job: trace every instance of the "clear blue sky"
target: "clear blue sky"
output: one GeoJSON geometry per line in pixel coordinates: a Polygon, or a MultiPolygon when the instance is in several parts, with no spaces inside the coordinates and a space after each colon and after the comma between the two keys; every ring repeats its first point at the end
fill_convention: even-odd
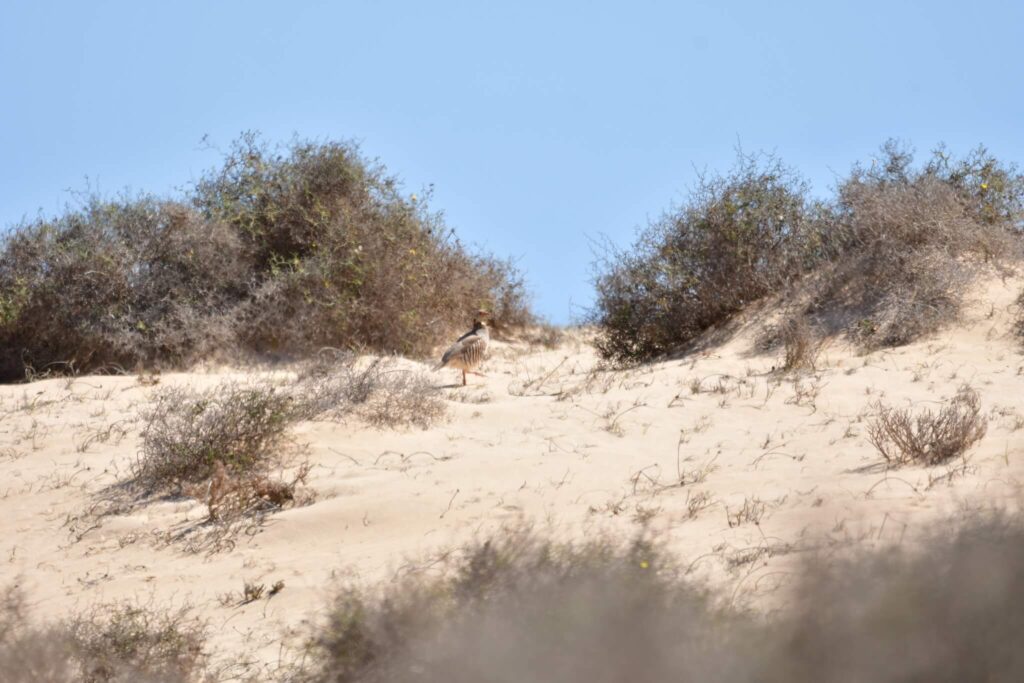
{"type": "Polygon", "coordinates": [[[910,140],[922,153],[943,139],[958,153],[982,142],[1003,159],[1024,162],[1024,1],[984,2],[586,2],[391,2],[259,2],[60,2],[5,0],[0,8],[0,230],[41,212],[51,215],[87,185],[109,195],[127,189],[166,194],[186,185],[217,162],[217,154],[199,147],[203,135],[224,146],[245,129],[258,129],[272,142],[302,137],[354,139],[404,180],[410,192],[434,182],[435,204],[468,242],[521,259],[541,314],[563,323],[591,301],[589,235],[628,244],[638,227],[684,196],[698,169],[727,169],[738,141],[746,151],[772,150],[808,177],[821,194],[856,160],[866,159],[889,136],[910,140]]]}

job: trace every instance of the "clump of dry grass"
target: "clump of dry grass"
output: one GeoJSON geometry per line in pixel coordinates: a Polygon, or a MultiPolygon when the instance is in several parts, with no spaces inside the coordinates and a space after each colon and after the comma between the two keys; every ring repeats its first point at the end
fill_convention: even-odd
{"type": "Polygon", "coordinates": [[[295,462],[302,449],[292,438],[291,428],[301,420],[359,418],[377,427],[428,427],[446,413],[446,404],[424,372],[401,367],[396,359],[378,358],[362,364],[351,354],[325,353],[301,369],[298,380],[290,383],[261,380],[226,381],[204,390],[170,387],[157,391],[151,405],[143,413],[142,448],[131,470],[131,484],[146,494],[170,493],[187,495],[207,504],[210,522],[230,525],[240,519],[256,518],[309,499],[303,489],[311,469],[309,462],[295,462]]]}
{"type": "Polygon", "coordinates": [[[262,472],[235,474],[229,474],[223,463],[218,462],[210,479],[204,485],[188,487],[187,492],[207,505],[210,522],[229,522],[240,518],[266,514],[296,503],[299,496],[299,487],[306,484],[312,466],[307,461],[298,466],[288,480],[281,475],[274,477],[262,472]]]}
{"type": "Polygon", "coordinates": [[[324,349],[300,370],[296,393],[300,397],[303,413],[310,418],[344,419],[352,415],[378,427],[400,427],[415,426],[426,428],[443,418],[447,412],[447,406],[428,375],[421,370],[404,367],[396,358],[376,358],[368,362],[361,362],[355,355],[324,349]]]}
{"type": "Polygon", "coordinates": [[[780,334],[784,351],[782,369],[787,372],[806,369],[814,370],[823,345],[822,341],[805,316],[797,316],[788,319],[782,324],[780,334]]]}
{"type": "Polygon", "coordinates": [[[60,623],[38,626],[29,621],[20,592],[7,588],[0,606],[0,679],[8,683],[65,683],[72,680],[88,683],[196,683],[207,678],[208,655],[205,649],[206,627],[186,609],[158,611],[146,609],[130,603],[103,604],[60,623]]]}
{"type": "Polygon", "coordinates": [[[219,466],[232,476],[264,473],[281,459],[289,445],[288,429],[303,415],[294,397],[285,387],[251,380],[247,382],[225,382],[206,390],[168,388],[157,393],[151,406],[143,413],[142,450],[131,471],[135,482],[148,490],[181,490],[183,485],[208,482],[219,466]]]}
{"type": "Polygon", "coordinates": [[[987,428],[987,419],[981,413],[978,392],[964,384],[952,400],[936,413],[927,408],[915,414],[907,409],[898,409],[878,403],[875,407],[877,412],[868,422],[868,439],[888,463],[895,466],[911,463],[927,465],[937,465],[962,455],[985,435],[987,428]]]}
{"type": "Polygon", "coordinates": [[[1024,342],[1024,290],[1023,288],[1014,303],[1014,313],[1012,327],[1012,332],[1017,339],[1024,342]]]}

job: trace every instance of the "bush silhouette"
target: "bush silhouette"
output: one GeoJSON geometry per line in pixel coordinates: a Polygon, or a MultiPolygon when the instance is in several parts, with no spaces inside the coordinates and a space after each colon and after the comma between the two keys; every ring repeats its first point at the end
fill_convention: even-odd
{"type": "Polygon", "coordinates": [[[513,264],[467,249],[425,201],[404,197],[398,181],[348,143],[298,141],[285,148],[272,148],[246,133],[229,149],[222,167],[205,175],[184,200],[166,200],[144,195],[110,201],[94,198],[54,219],[39,219],[16,227],[0,244],[0,381],[22,380],[27,374],[62,370],[95,371],[114,366],[182,366],[215,354],[251,353],[302,356],[326,346],[425,356],[479,308],[491,309],[498,329],[532,322],[523,281],[513,264]]]}
{"type": "Polygon", "coordinates": [[[725,177],[702,178],[688,202],[649,225],[630,250],[607,250],[598,264],[596,305],[591,319],[600,327],[597,348],[603,357],[618,361],[646,361],[684,348],[710,329],[722,325],[748,304],[768,296],[780,296],[827,333],[847,333],[865,348],[905,344],[938,329],[958,314],[966,285],[984,264],[1020,256],[1020,238],[1024,225],[1024,177],[1011,165],[1002,164],[982,147],[958,161],[940,147],[923,167],[914,167],[912,152],[890,140],[870,167],[856,166],[828,202],[810,201],[805,183],[773,157],[741,157],[737,167],[725,177]]]}
{"type": "Polygon", "coordinates": [[[740,157],[737,167],[726,176],[702,178],[687,204],[670,211],[643,231],[631,251],[607,251],[596,280],[597,300],[594,322],[601,328],[597,346],[604,357],[622,361],[647,359],[665,354],[695,339],[705,330],[729,318],[747,304],[781,288],[816,259],[823,245],[805,183],[773,157],[740,157]]]}

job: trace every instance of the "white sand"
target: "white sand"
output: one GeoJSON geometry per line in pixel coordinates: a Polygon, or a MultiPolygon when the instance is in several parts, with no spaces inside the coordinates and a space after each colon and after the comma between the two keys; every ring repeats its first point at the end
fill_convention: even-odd
{"type": "MultiPolygon", "coordinates": [[[[235,549],[207,555],[157,541],[170,530],[204,515],[205,507],[193,502],[159,502],[126,515],[90,516],[103,490],[121,478],[140,447],[138,412],[152,392],[169,385],[211,385],[228,372],[164,374],[158,388],[141,385],[136,377],[83,377],[0,387],[0,581],[24,586],[37,617],[58,617],[101,601],[129,598],[157,606],[189,603],[210,622],[214,635],[211,646],[275,661],[282,632],[317,616],[332,588],[344,579],[387,580],[406,565],[522,518],[574,539],[604,527],[627,535],[644,519],[693,565],[694,576],[721,584],[727,594],[754,604],[773,595],[803,551],[907,542],[930,522],[988,506],[1016,505],[1024,472],[1023,360],[1010,330],[1010,305],[1020,283],[993,281],[976,293],[978,301],[955,328],[911,346],[860,356],[836,340],[825,350],[816,373],[784,378],[768,373],[779,357],[752,353],[753,323],[712,352],[629,371],[591,373],[597,359],[580,331],[556,351],[494,342],[485,378],[471,377],[471,387],[443,390],[450,398],[450,420],[429,430],[381,431],[358,424],[305,423],[296,432],[308,446],[316,503],[277,514],[257,535],[239,538],[235,549]],[[936,408],[966,381],[981,393],[989,432],[964,463],[933,468],[907,467],[886,473],[866,436],[865,417],[878,399],[893,405],[936,408]],[[221,605],[220,596],[241,590],[246,580],[270,585],[281,579],[287,585],[279,595],[243,606],[221,605]],[[745,504],[763,509],[760,524],[734,519],[745,504]],[[702,481],[678,486],[679,472],[702,481]],[[701,379],[701,394],[690,393],[692,380],[701,379]]],[[[458,373],[440,371],[438,385],[454,382],[458,373]]]]}

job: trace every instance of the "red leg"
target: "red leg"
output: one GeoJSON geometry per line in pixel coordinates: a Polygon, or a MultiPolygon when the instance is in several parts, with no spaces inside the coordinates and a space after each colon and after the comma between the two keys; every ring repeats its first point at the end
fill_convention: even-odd
{"type": "Polygon", "coordinates": [[[464,369],[462,372],[463,386],[467,386],[466,372],[464,369]]]}

